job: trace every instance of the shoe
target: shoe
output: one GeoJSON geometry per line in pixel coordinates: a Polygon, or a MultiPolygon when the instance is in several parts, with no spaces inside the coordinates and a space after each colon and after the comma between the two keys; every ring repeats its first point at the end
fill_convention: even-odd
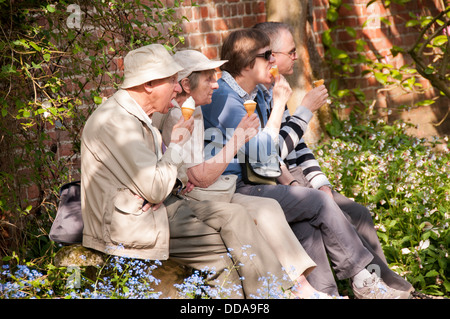
{"type": "Polygon", "coordinates": [[[362,288],[357,288],[352,282],[352,288],[356,299],[408,299],[411,297],[410,290],[406,291],[402,291],[394,289],[386,285],[383,280],[374,273],[368,279],[364,280],[362,288]]]}

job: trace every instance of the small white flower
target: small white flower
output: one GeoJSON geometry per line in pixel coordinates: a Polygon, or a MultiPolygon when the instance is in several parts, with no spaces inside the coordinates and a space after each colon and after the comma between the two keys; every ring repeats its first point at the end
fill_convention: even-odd
{"type": "Polygon", "coordinates": [[[406,255],[411,253],[411,251],[407,248],[403,248],[401,251],[403,255],[406,255]]]}
{"type": "Polygon", "coordinates": [[[419,246],[416,248],[419,250],[423,250],[428,248],[430,244],[430,243],[429,239],[428,239],[424,241],[420,241],[419,246]]]}

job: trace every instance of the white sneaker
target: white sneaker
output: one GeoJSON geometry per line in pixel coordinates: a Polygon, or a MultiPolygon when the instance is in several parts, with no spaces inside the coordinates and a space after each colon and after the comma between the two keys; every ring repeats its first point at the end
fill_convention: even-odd
{"type": "Polygon", "coordinates": [[[363,283],[363,287],[359,288],[352,284],[352,288],[356,299],[410,299],[410,291],[402,291],[394,289],[386,285],[383,280],[374,273],[369,278],[365,279],[363,283]]]}

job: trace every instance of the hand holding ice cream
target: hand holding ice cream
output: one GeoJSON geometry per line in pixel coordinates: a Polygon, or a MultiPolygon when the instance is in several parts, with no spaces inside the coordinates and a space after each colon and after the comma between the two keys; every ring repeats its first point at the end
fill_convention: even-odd
{"type": "Polygon", "coordinates": [[[307,92],[302,101],[301,104],[302,105],[307,108],[312,112],[319,110],[322,106],[327,104],[327,100],[329,96],[326,87],[323,85],[324,81],[322,78],[321,80],[315,81],[313,82],[314,88],[308,92],[307,92]]]}

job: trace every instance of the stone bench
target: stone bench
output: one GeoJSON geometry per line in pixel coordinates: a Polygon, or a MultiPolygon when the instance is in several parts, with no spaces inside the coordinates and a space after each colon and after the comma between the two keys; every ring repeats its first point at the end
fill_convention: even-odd
{"type": "MultiPolygon", "coordinates": [[[[98,267],[102,267],[108,261],[108,255],[82,246],[83,245],[72,245],[68,246],[63,246],[56,254],[54,260],[55,267],[86,267],[85,276],[94,281],[98,271],[98,267]]],[[[170,260],[162,261],[162,264],[152,271],[152,276],[160,280],[159,284],[152,287],[156,292],[161,292],[161,299],[167,298],[176,299],[180,297],[177,290],[174,286],[174,284],[182,284],[184,280],[192,274],[192,269],[170,260]]]]}

